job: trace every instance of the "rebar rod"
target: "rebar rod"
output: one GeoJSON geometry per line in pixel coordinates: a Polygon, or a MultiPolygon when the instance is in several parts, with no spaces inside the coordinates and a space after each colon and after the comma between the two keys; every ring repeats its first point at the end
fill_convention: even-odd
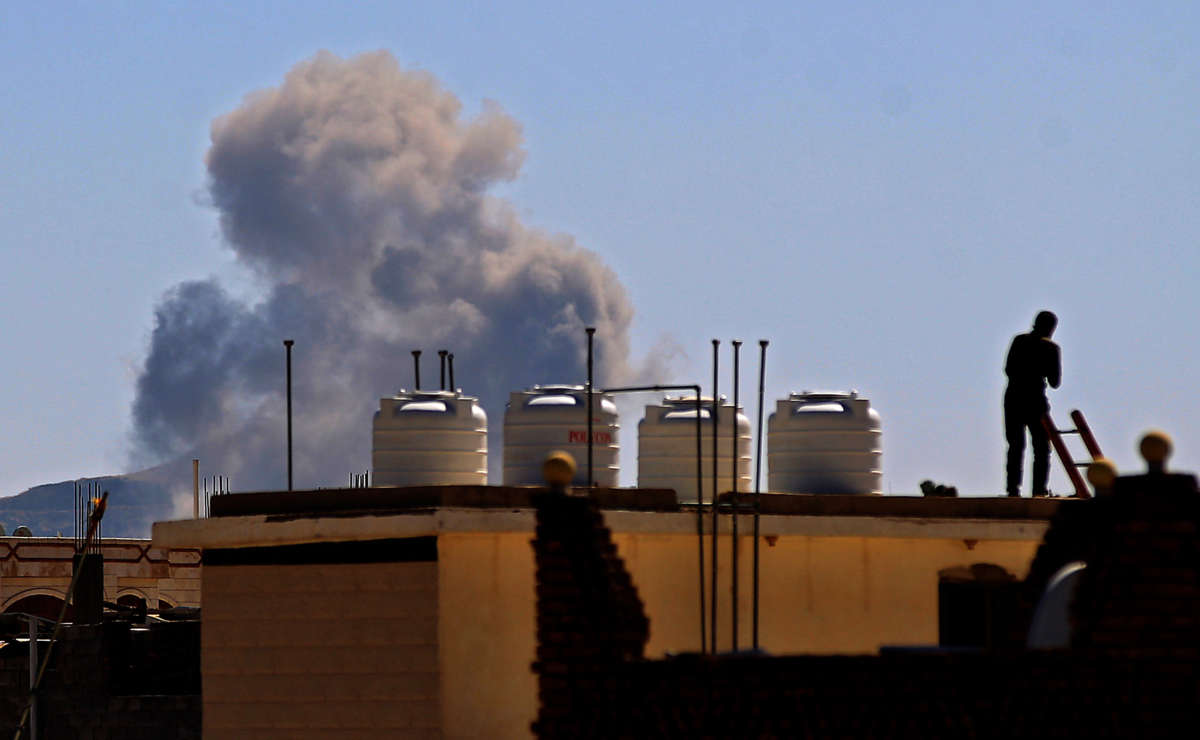
{"type": "MultiPolygon", "coordinates": [[[[13,740],[20,740],[32,712],[34,703],[44,677],[65,618],[67,609],[73,598],[73,595],[83,568],[74,568],[54,629],[37,673],[36,679],[30,687],[30,695],[14,732],[13,740]]],[[[84,543],[84,550],[88,549],[92,542],[93,536],[97,534],[106,506],[108,492],[104,490],[98,503],[90,514],[88,528],[84,543]]]]}

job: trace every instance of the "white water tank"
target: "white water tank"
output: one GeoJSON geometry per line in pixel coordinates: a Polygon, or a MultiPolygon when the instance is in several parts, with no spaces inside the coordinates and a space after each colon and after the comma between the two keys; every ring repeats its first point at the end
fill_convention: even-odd
{"type": "MultiPolygon", "coordinates": [[[[572,485],[587,486],[587,393],[583,385],[540,385],[529,390],[512,392],[505,412],[504,427],[503,485],[544,485],[542,465],[547,455],[556,450],[566,451],[575,458],[577,469],[572,485]]],[[[595,392],[593,396],[593,481],[599,487],[616,487],[618,483],[619,427],[617,409],[610,396],[595,392]]]]}
{"type": "Polygon", "coordinates": [[[487,416],[476,398],[449,391],[400,391],[396,396],[382,398],[373,422],[372,458],[373,484],[388,486],[451,485],[487,485],[487,416]]]}
{"type": "MultiPolygon", "coordinates": [[[[679,502],[697,502],[696,412],[695,397],[667,398],[660,404],[646,405],[644,418],[639,422],[638,457],[638,486],[644,488],[669,488],[675,490],[679,502]]],[[[718,494],[732,490],[733,450],[732,405],[722,397],[717,420],[717,442],[718,494]]],[[[712,500],[712,465],[713,443],[712,399],[701,397],[701,467],[705,502],[712,500]]],[[[751,490],[751,424],[739,406],[736,417],[738,490],[744,492],[751,490]]]]}
{"type": "Polygon", "coordinates": [[[777,401],[776,410],[768,420],[768,489],[773,492],[832,494],[878,494],[882,492],[881,439],[880,415],[870,407],[868,399],[858,397],[856,392],[817,392],[805,391],[777,401]]]}

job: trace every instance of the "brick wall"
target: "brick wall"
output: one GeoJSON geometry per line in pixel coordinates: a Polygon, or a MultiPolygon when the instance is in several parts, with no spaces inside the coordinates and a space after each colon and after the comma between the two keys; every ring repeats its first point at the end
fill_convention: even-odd
{"type": "Polygon", "coordinates": [[[595,503],[589,499],[548,492],[538,497],[536,537],[532,543],[536,556],[537,625],[538,649],[534,670],[539,676],[540,713],[532,729],[541,737],[609,736],[611,719],[603,700],[619,690],[615,677],[627,660],[641,659],[650,628],[636,589],[619,556],[595,503]]]}
{"type": "Polygon", "coordinates": [[[203,583],[202,664],[205,738],[329,738],[438,737],[440,719],[437,641],[437,562],[387,562],[212,564],[206,560],[203,583]]]}
{"type": "Polygon", "coordinates": [[[688,655],[653,661],[641,660],[636,637],[645,615],[598,513],[584,501],[547,495],[538,502],[537,564],[540,712],[533,729],[542,738],[663,736],[859,738],[1175,737],[1190,724],[1200,699],[1200,499],[1193,477],[1161,474],[1120,479],[1112,496],[1063,508],[1047,533],[1025,586],[1033,602],[1057,567],[1076,558],[1089,563],[1073,606],[1075,648],[1057,651],[897,649],[875,656],[688,655]]]}
{"type": "MultiPolygon", "coordinates": [[[[193,740],[200,737],[200,707],[198,661],[199,623],[153,625],[150,630],[131,637],[128,624],[112,623],[101,626],[69,626],[63,630],[42,686],[38,708],[38,738],[46,740],[193,740]]],[[[16,642],[0,651],[0,730],[9,738],[27,701],[29,685],[26,644],[16,642]]]]}

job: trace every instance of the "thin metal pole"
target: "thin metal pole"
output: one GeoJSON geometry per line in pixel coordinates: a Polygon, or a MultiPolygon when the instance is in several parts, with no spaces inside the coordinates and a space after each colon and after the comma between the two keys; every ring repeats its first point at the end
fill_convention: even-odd
{"type": "Polygon", "coordinates": [[[198,474],[199,466],[199,460],[195,458],[192,461],[194,504],[194,518],[199,518],[199,502],[200,498],[199,485],[199,478],[198,474]]]}
{"type": "Polygon", "coordinates": [[[731,606],[732,617],[731,622],[731,650],[738,651],[739,578],[738,527],[737,510],[739,502],[738,493],[738,442],[739,364],[740,340],[731,340],[733,348],[733,405],[731,417],[731,441],[732,445],[731,470],[731,606]]]}
{"type": "Polygon", "coordinates": [[[759,649],[759,580],[760,556],[759,552],[761,497],[760,478],[761,469],[763,404],[765,379],[765,363],[768,340],[759,340],[760,350],[760,367],[758,391],[758,403],[756,439],[754,495],[753,552],[752,598],[753,606],[753,616],[752,643],[755,650],[759,649]]]}
{"type": "Polygon", "coordinates": [[[37,739],[37,697],[35,690],[37,678],[38,654],[37,644],[38,634],[38,618],[29,614],[28,621],[30,642],[28,651],[30,696],[29,703],[30,708],[29,721],[29,737],[33,740],[37,739]]]}
{"type": "Polygon", "coordinates": [[[587,423],[586,431],[587,435],[587,464],[588,476],[587,485],[590,490],[594,485],[593,462],[593,384],[594,380],[593,371],[593,347],[595,327],[586,327],[587,341],[587,423]]]}
{"type": "Polygon", "coordinates": [[[717,639],[718,573],[718,533],[719,529],[718,508],[718,445],[719,411],[718,379],[719,359],[718,355],[720,340],[712,339],[713,365],[712,430],[712,501],[711,564],[711,595],[712,601],[710,615],[710,640],[714,655],[717,651],[718,643],[717,639]]]}
{"type": "Polygon", "coordinates": [[[702,494],[703,484],[702,449],[702,409],[701,388],[698,384],[695,389],[696,447],[696,493],[697,497],[696,508],[696,521],[698,540],[699,585],[700,605],[700,621],[701,655],[708,652],[706,635],[704,552],[703,531],[703,498],[702,494]]]}
{"type": "Polygon", "coordinates": [[[420,367],[419,365],[421,350],[412,350],[412,354],[414,361],[414,390],[419,391],[420,389],[420,367]]]}
{"type": "Polygon", "coordinates": [[[293,491],[293,455],[292,432],[292,378],[291,363],[294,340],[288,339],[283,341],[286,351],[286,372],[287,418],[287,467],[288,491],[293,491]]]}
{"type": "Polygon", "coordinates": [[[456,392],[456,388],[454,376],[454,353],[448,353],[447,360],[449,375],[449,391],[456,392]]]}

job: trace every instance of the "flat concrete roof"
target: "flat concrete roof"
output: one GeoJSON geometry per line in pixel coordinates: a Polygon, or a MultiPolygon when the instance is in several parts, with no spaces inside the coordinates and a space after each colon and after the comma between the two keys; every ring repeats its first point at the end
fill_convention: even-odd
{"type": "MultiPolygon", "coordinates": [[[[257,515],[298,515],[321,516],[337,513],[400,511],[427,508],[532,508],[534,496],[546,489],[532,486],[449,486],[392,487],[255,492],[213,496],[210,501],[210,517],[257,515]]],[[[1076,499],[1056,498],[981,497],[953,497],[764,493],[761,497],[761,512],[765,514],[798,515],[953,517],[1044,520],[1052,517],[1060,505],[1076,499]]],[[[669,489],[628,488],[593,488],[589,494],[586,489],[572,489],[572,495],[590,495],[603,510],[659,511],[694,511],[695,505],[677,503],[675,492],[669,489]]],[[[748,511],[753,504],[754,494],[739,493],[740,511],[748,511]]],[[[727,507],[733,498],[727,491],[720,496],[722,507],[727,507]]]]}
{"type": "MultiPolygon", "coordinates": [[[[155,523],[152,541],[156,547],[230,548],[468,533],[534,532],[533,497],[544,489],[533,487],[489,486],[431,486],[246,493],[215,496],[210,501],[211,518],[155,523]]],[[[816,536],[1039,540],[1058,507],[1074,503],[1072,499],[987,497],[956,498],[858,495],[762,494],[760,529],[762,536],[816,536]]],[[[597,501],[613,533],[668,534],[697,534],[697,507],[675,503],[675,492],[662,489],[593,489],[589,495],[597,501]]],[[[739,534],[749,537],[752,495],[742,494],[738,517],[744,520],[739,534]]],[[[721,510],[719,526],[723,533],[732,520],[732,508],[721,510]]],[[[706,508],[700,522],[703,532],[711,533],[712,511],[706,508]]]]}

